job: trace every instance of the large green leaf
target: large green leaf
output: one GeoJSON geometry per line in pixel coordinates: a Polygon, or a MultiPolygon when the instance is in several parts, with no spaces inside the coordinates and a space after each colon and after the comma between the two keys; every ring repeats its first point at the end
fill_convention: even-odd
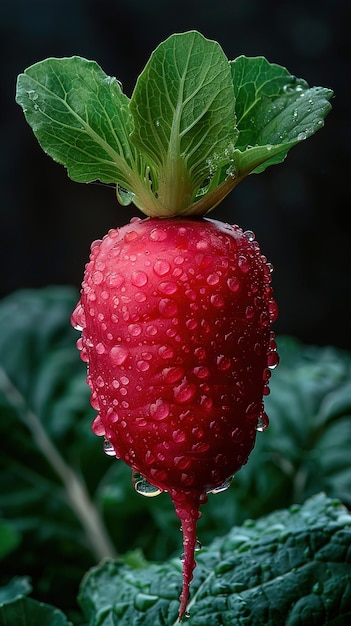
{"type": "Polygon", "coordinates": [[[235,102],[229,62],[217,42],[207,40],[195,30],[187,33],[173,36],[158,46],[138,80],[130,102],[135,124],[132,140],[157,167],[157,179],[153,181],[153,188],[166,211],[172,208],[178,210],[189,204],[210,172],[208,162],[216,153],[219,167],[228,162],[228,148],[234,146],[237,135],[235,124],[235,102]]]}
{"type": "Polygon", "coordinates": [[[79,182],[89,182],[98,179],[104,182],[119,182],[128,186],[135,155],[129,141],[128,136],[134,126],[129,110],[129,99],[122,92],[120,83],[114,78],[106,75],[97,63],[78,56],[68,58],[48,58],[31,66],[18,76],[16,98],[23,109],[27,121],[32,128],[42,148],[56,161],[66,166],[70,177],[79,182]]]}
{"type": "MultiPolygon", "coordinates": [[[[347,623],[351,617],[351,557],[349,547],[351,539],[351,514],[338,502],[320,494],[310,499],[301,507],[295,506],[288,510],[277,511],[255,522],[249,520],[241,527],[234,527],[226,536],[219,538],[198,553],[189,609],[190,615],[186,622],[190,626],[263,626],[293,625],[308,626],[340,626],[347,623]]],[[[79,595],[79,601],[90,626],[130,625],[177,626],[178,598],[181,588],[181,564],[178,558],[162,564],[151,564],[141,569],[113,561],[108,561],[90,571],[83,580],[79,595]]]]}
{"type": "Polygon", "coordinates": [[[55,607],[47,604],[41,603],[27,597],[33,589],[28,577],[15,577],[6,586],[0,588],[0,626],[73,626],[61,611],[55,607]]]}

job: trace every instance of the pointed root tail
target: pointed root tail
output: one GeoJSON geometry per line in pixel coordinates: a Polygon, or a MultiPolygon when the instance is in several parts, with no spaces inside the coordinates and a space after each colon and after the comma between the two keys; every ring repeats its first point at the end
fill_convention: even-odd
{"type": "Polygon", "coordinates": [[[205,501],[201,493],[197,492],[183,491],[170,493],[178,517],[181,521],[181,525],[183,536],[184,559],[183,562],[183,582],[182,591],[180,596],[179,619],[180,623],[185,614],[189,598],[189,594],[190,584],[193,577],[193,573],[196,563],[194,556],[197,538],[196,533],[197,521],[200,517],[199,506],[205,501]]]}

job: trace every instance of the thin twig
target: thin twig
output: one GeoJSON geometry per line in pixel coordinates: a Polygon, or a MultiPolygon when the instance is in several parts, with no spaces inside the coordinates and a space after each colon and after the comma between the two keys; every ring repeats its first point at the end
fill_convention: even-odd
{"type": "Polygon", "coordinates": [[[108,557],[116,558],[117,554],[98,511],[91,499],[85,484],[67,463],[46,432],[39,418],[28,406],[23,396],[10,380],[3,368],[0,367],[0,386],[10,403],[17,411],[19,419],[24,423],[31,433],[36,445],[52,467],[61,480],[66,490],[69,502],[84,530],[92,552],[97,560],[108,557]]]}

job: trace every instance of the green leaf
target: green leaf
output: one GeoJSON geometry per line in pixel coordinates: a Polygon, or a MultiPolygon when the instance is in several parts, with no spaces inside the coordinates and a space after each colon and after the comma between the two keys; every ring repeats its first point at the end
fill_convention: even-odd
{"type": "Polygon", "coordinates": [[[150,171],[158,173],[153,178],[153,188],[165,212],[179,213],[192,202],[197,192],[209,174],[209,162],[217,156],[219,167],[228,162],[228,152],[233,149],[237,134],[235,127],[235,103],[229,63],[221,48],[216,42],[207,40],[198,32],[192,31],[187,33],[174,35],[158,46],[139,78],[131,99],[131,111],[136,125],[131,139],[153,165],[150,171]]]}
{"type": "Polygon", "coordinates": [[[10,603],[14,602],[19,599],[29,594],[32,590],[32,586],[29,577],[15,577],[5,586],[0,588],[0,606],[10,603]]]}
{"type": "Polygon", "coordinates": [[[263,57],[240,57],[230,62],[218,43],[207,39],[196,30],[172,35],[156,48],[138,79],[131,99],[124,95],[117,80],[106,75],[96,63],[77,56],[63,59],[50,58],[33,65],[18,76],[16,98],[43,149],[55,160],[64,165],[72,179],[81,182],[97,180],[108,183],[116,183],[118,201],[125,206],[132,202],[148,215],[204,214],[212,209],[246,176],[283,160],[289,150],[321,128],[330,109],[331,90],[320,87],[309,88],[305,81],[296,79],[284,68],[270,63],[263,57]]]}
{"type": "Polygon", "coordinates": [[[235,155],[238,171],[261,172],[269,165],[281,162],[286,156],[290,148],[309,137],[324,125],[324,119],[331,108],[329,101],[333,94],[332,90],[320,87],[309,87],[305,81],[289,74],[286,68],[270,63],[263,57],[248,58],[243,55],[231,62],[232,75],[236,100],[237,123],[239,135],[236,147],[242,154],[235,155]]]}
{"type": "Polygon", "coordinates": [[[25,597],[32,591],[32,587],[28,577],[15,577],[4,587],[0,587],[0,626],[39,626],[73,626],[61,611],[53,606],[25,597]]]}
{"type": "MultiPolygon", "coordinates": [[[[275,512],[255,522],[249,520],[241,527],[235,527],[225,536],[217,539],[198,553],[189,609],[190,616],[185,622],[191,626],[216,626],[220,624],[260,626],[275,626],[279,623],[306,626],[327,624],[331,626],[347,622],[351,615],[351,563],[349,547],[351,539],[351,516],[341,503],[320,494],[307,501],[303,506],[275,512]]],[[[105,626],[117,623],[121,626],[136,624],[159,626],[177,624],[178,598],[181,588],[181,564],[178,558],[167,563],[152,564],[142,569],[136,569],[122,563],[108,561],[88,572],[81,585],[78,601],[90,626],[105,626]]]]}
{"type": "Polygon", "coordinates": [[[11,604],[0,606],[0,626],[32,626],[64,626],[73,626],[73,622],[69,621],[62,611],[55,607],[47,604],[36,601],[30,598],[23,598],[11,604]]]}
{"type": "Polygon", "coordinates": [[[133,126],[133,122],[129,109],[129,99],[122,91],[121,85],[116,79],[105,74],[96,62],[75,56],[68,58],[49,58],[33,65],[20,74],[17,80],[16,101],[23,109],[26,119],[44,151],[56,161],[66,166],[69,176],[77,182],[89,182],[97,180],[108,183],[115,182],[130,188],[132,179],[137,187],[135,170],[138,157],[128,138],[133,126]]]}

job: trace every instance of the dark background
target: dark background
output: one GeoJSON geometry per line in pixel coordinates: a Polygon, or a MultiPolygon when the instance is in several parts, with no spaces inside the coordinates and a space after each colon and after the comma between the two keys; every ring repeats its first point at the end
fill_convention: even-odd
{"type": "Polygon", "coordinates": [[[326,125],[307,141],[292,149],[284,163],[270,168],[262,174],[250,176],[210,215],[254,231],[264,253],[274,266],[273,283],[280,312],[275,328],[277,333],[291,334],[305,342],[351,349],[350,317],[351,303],[349,205],[351,124],[350,119],[350,17],[348,0],[288,0],[284,2],[257,0],[177,0],[170,3],[160,0],[0,0],[1,91],[0,274],[0,298],[20,288],[35,288],[51,284],[79,286],[92,240],[102,237],[108,229],[125,223],[134,215],[141,215],[136,208],[118,206],[113,188],[97,184],[83,185],[71,181],[62,166],[56,164],[42,152],[14,99],[16,76],[30,65],[49,56],[70,56],[74,54],[96,60],[107,74],[114,75],[123,83],[125,93],[130,96],[136,79],[154,48],[172,33],[194,29],[219,42],[230,60],[243,53],[248,56],[263,55],[270,61],[287,67],[290,72],[307,80],[310,85],[320,85],[334,90],[333,109],[326,119],[326,125]]]}

